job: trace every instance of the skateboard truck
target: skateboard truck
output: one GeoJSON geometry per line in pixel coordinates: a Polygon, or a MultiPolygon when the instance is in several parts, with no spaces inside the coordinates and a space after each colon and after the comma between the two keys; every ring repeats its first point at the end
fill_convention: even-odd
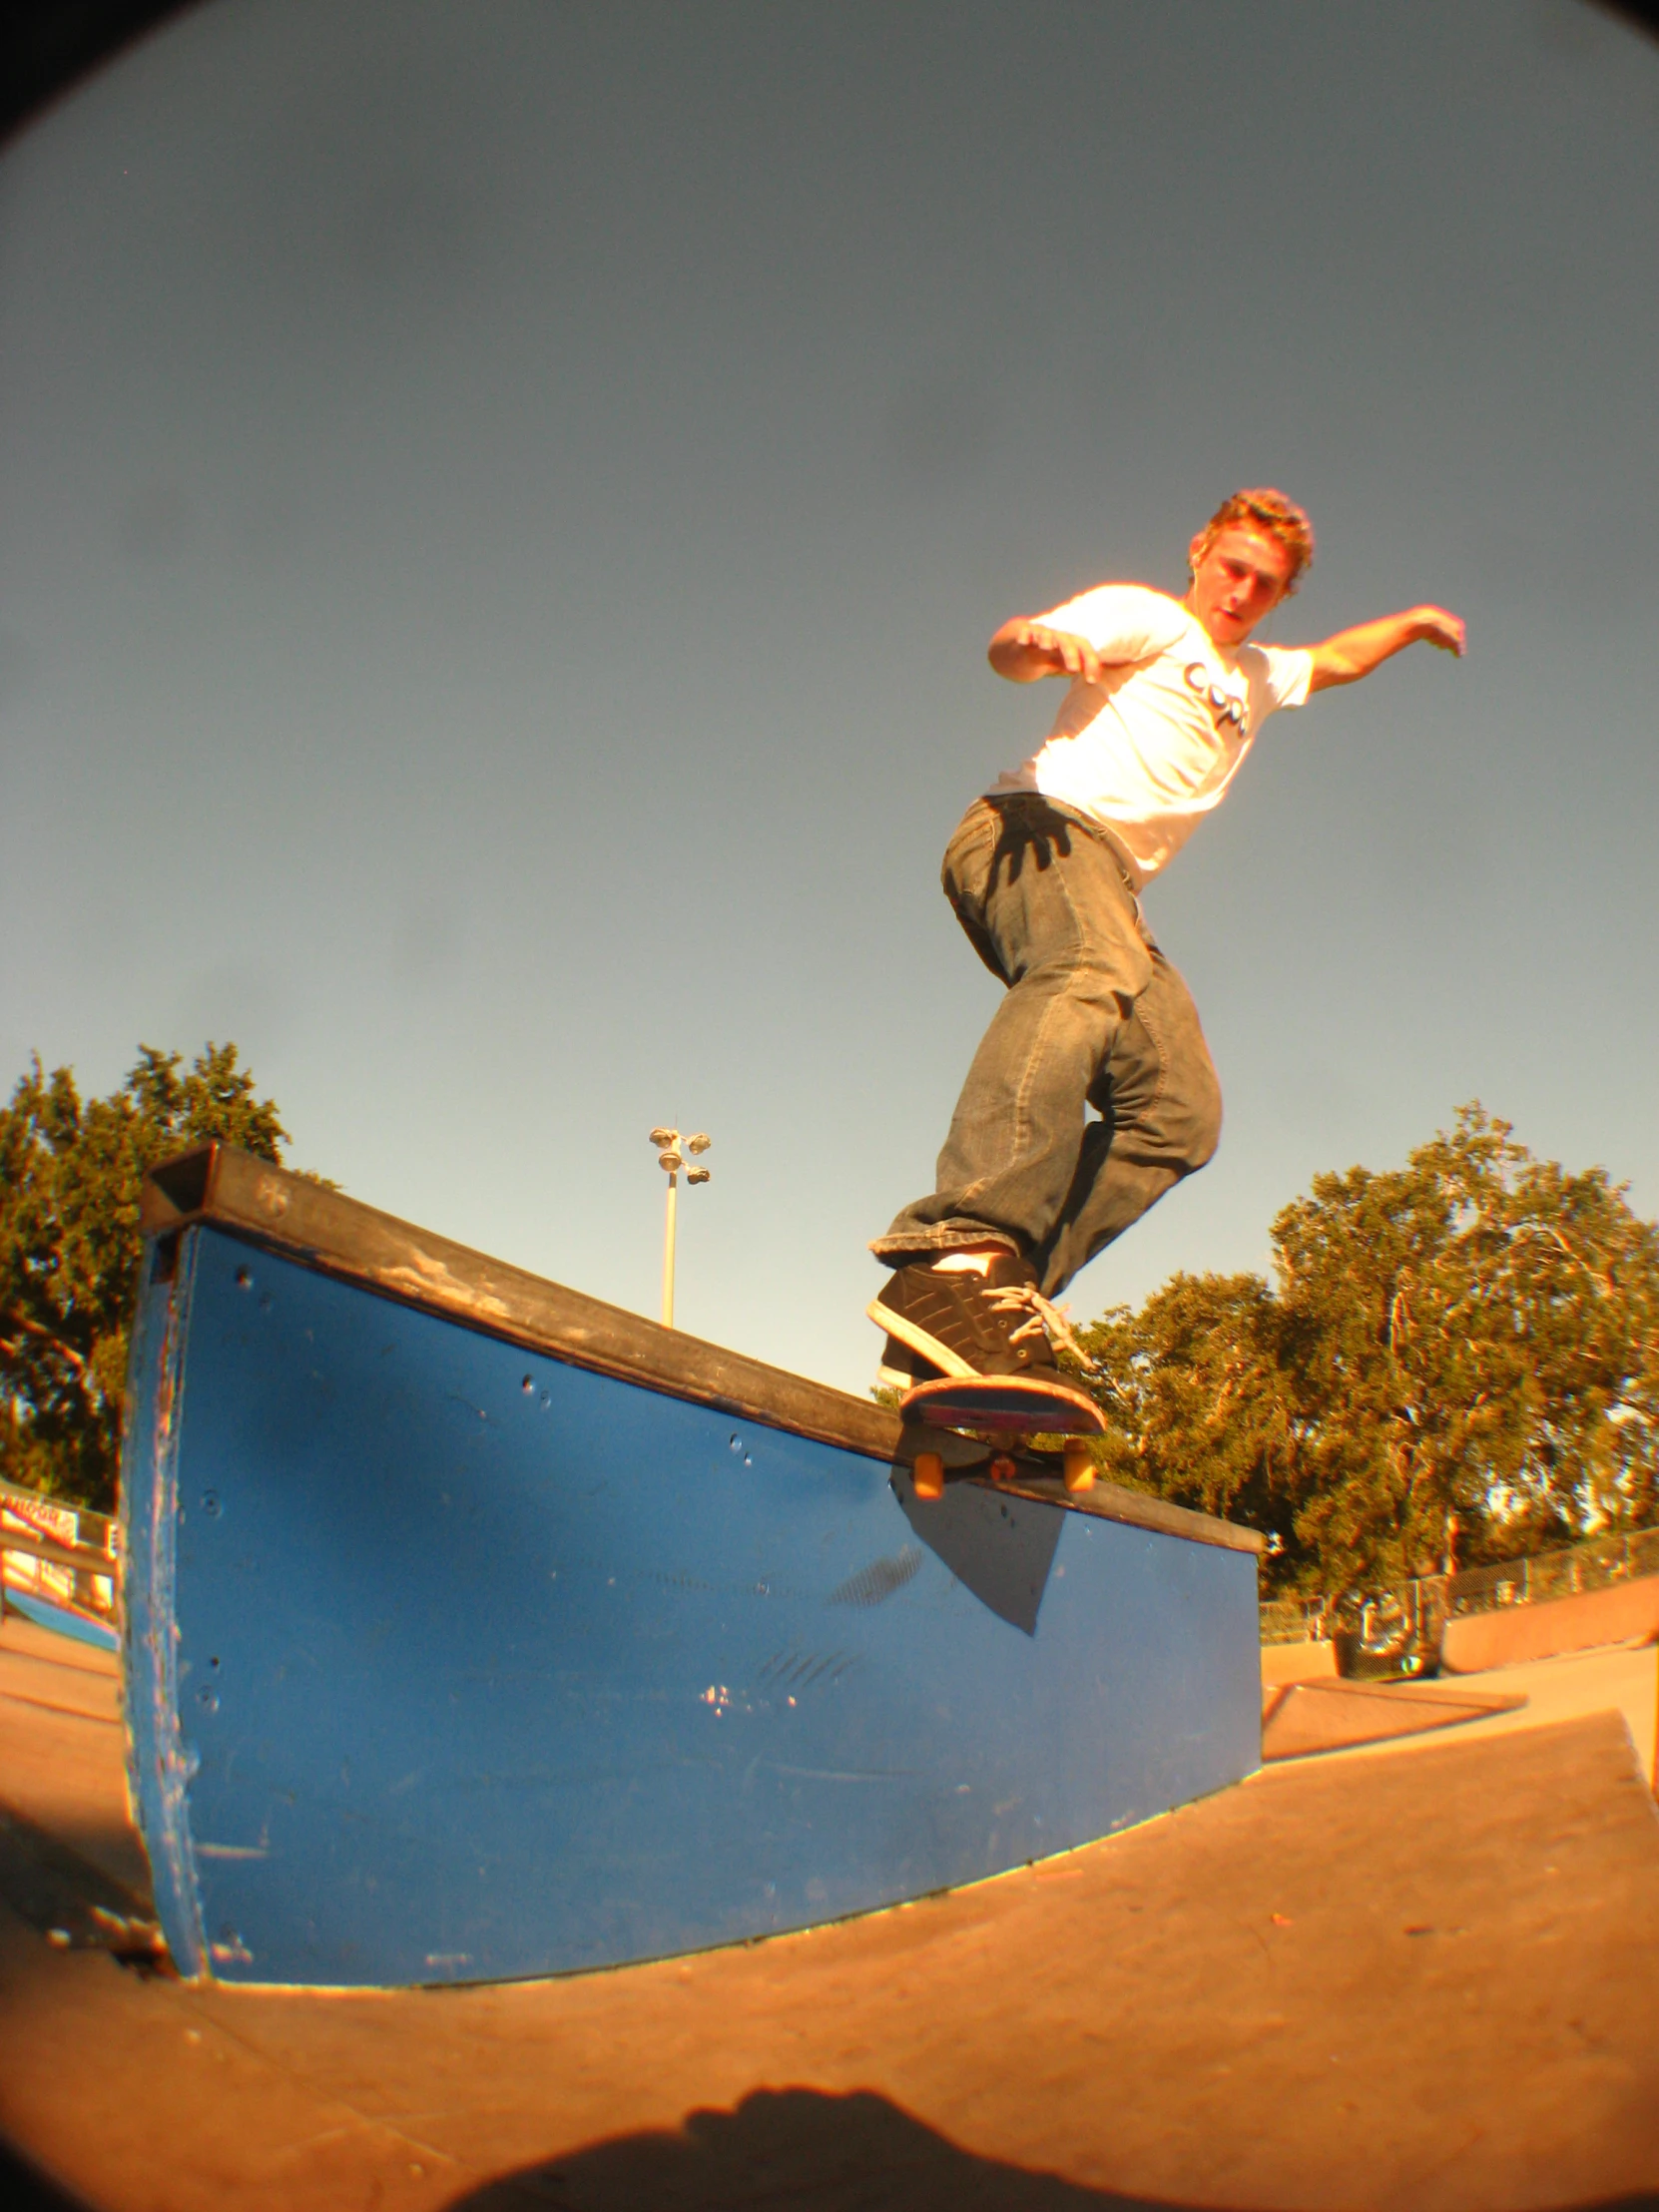
{"type": "MultiPolygon", "coordinates": [[[[931,1450],[922,1450],[916,1454],[911,1466],[914,1492],[918,1499],[931,1501],[941,1497],[946,1482],[943,1455],[931,1450]]],[[[1068,1443],[1062,1455],[1063,1477],[1068,1494],[1077,1494],[1092,1487],[1096,1478],[1095,1462],[1086,1445],[1068,1443]]],[[[1004,1484],[1016,1480],[1019,1469],[1018,1460],[1007,1452],[997,1452],[989,1459],[987,1470],[993,1482],[1004,1484]]]]}

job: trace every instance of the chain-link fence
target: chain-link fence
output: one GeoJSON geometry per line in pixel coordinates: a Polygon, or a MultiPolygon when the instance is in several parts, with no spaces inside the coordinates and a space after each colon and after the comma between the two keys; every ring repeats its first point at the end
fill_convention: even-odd
{"type": "Polygon", "coordinates": [[[1467,1569],[1455,1575],[1418,1578],[1379,1592],[1352,1595],[1339,1602],[1324,1598],[1273,1600],[1261,1606],[1261,1634],[1264,1644],[1333,1639],[1345,1648],[1345,1671],[1362,1671],[1368,1661],[1408,1673],[1423,1671],[1434,1663],[1446,1619],[1559,1598],[1659,1572],[1659,1527],[1596,1537],[1573,1546],[1467,1569]]]}
{"type": "Polygon", "coordinates": [[[1596,1536],[1576,1546],[1469,1569],[1445,1580],[1448,1617],[1494,1610],[1509,1604],[1541,1602],[1599,1588],[1623,1580],[1659,1573],[1659,1527],[1620,1535],[1596,1536]]]}

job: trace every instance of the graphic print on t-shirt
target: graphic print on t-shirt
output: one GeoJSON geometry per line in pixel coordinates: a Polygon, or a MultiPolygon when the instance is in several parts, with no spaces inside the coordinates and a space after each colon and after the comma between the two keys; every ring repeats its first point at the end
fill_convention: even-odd
{"type": "Polygon", "coordinates": [[[1202,660],[1189,662],[1182,673],[1187,686],[1206,704],[1220,734],[1224,725],[1249,732],[1249,702],[1247,689],[1233,690],[1217,680],[1216,674],[1202,660]]]}

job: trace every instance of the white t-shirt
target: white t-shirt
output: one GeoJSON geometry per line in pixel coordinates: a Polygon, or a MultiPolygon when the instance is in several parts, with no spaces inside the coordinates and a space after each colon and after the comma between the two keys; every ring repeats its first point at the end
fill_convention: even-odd
{"type": "Polygon", "coordinates": [[[1219,805],[1267,716],[1280,707],[1299,707],[1309,696],[1313,665],[1309,651],[1246,644],[1231,652],[1214,644],[1196,617],[1175,598],[1142,585],[1107,584],[1083,593],[1039,618],[1043,625],[1083,637],[1110,665],[1099,685],[1073,679],[1042,749],[1019,769],[1000,776],[988,796],[1036,792],[1107,829],[1132,863],[1138,888],[1161,870],[1190,835],[1199,818],[1219,805]]]}

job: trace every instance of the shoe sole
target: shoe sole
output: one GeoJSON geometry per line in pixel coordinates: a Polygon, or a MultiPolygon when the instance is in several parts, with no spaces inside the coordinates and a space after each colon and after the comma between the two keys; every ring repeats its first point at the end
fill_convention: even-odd
{"type": "Polygon", "coordinates": [[[960,1356],[906,1317],[897,1314],[876,1299],[866,1307],[866,1316],[913,1352],[941,1370],[942,1377],[950,1379],[972,1379],[980,1372],[960,1356]]]}

